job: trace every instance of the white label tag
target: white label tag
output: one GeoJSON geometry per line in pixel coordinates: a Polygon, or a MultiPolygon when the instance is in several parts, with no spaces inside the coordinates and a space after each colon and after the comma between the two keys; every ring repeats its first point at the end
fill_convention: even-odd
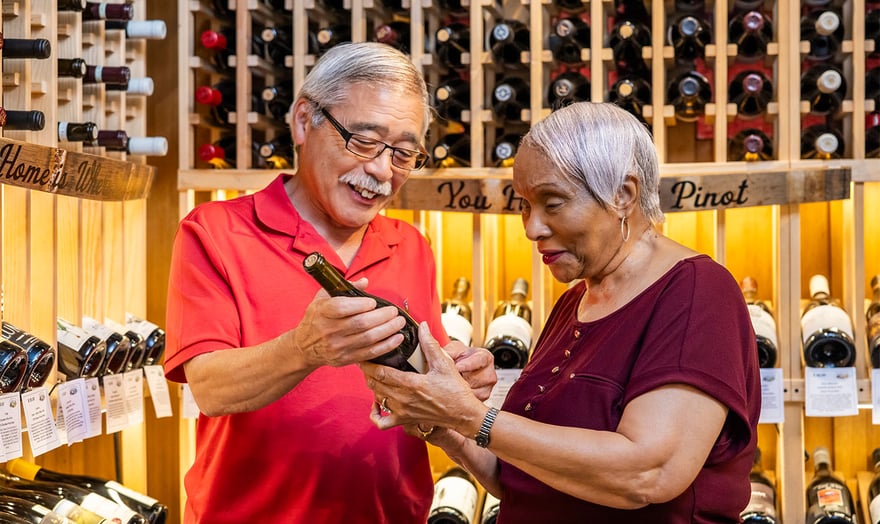
{"type": "Polygon", "coordinates": [[[805,415],[819,417],[850,416],[858,414],[858,398],[855,367],[827,368],[819,368],[805,367],[805,415]]]}
{"type": "Polygon", "coordinates": [[[759,370],[761,379],[762,400],[759,423],[784,423],[784,395],[783,372],[781,368],[764,368],[759,370]]]}
{"type": "Polygon", "coordinates": [[[5,462],[23,456],[22,424],[21,413],[21,395],[16,392],[0,395],[0,462],[5,462]]]}
{"type": "Polygon", "coordinates": [[[140,368],[129,371],[123,374],[124,380],[126,410],[129,419],[128,426],[142,424],[144,420],[144,408],[143,372],[140,368]]]}
{"type": "Polygon", "coordinates": [[[872,400],[872,424],[876,425],[880,425],[880,369],[871,369],[872,400]]]}
{"type": "Polygon", "coordinates": [[[128,415],[126,410],[125,391],[123,380],[123,375],[118,374],[103,376],[104,393],[106,405],[106,430],[107,434],[114,433],[126,428],[128,424],[128,415]]]}
{"type": "Polygon", "coordinates": [[[37,456],[52,450],[60,446],[61,442],[54,420],[48,390],[42,386],[30,390],[21,395],[27,428],[27,432],[33,455],[37,456]]]}
{"type": "Polygon", "coordinates": [[[90,421],[87,412],[87,400],[85,394],[85,381],[81,377],[58,385],[57,390],[57,402],[60,413],[59,418],[63,417],[68,445],[81,441],[88,436],[91,430],[89,425],[90,421]]]}
{"type": "Polygon", "coordinates": [[[186,382],[181,385],[181,401],[182,407],[181,414],[183,418],[196,419],[199,417],[200,411],[196,403],[189,386],[186,382]]]}
{"type": "Polygon", "coordinates": [[[85,391],[90,430],[87,438],[98,436],[102,434],[102,411],[101,390],[99,380],[97,377],[93,378],[85,379],[85,391]]]}
{"type": "Polygon", "coordinates": [[[149,365],[143,367],[151,397],[155,413],[157,418],[169,417],[173,416],[168,385],[164,375],[162,365],[149,365]]]}

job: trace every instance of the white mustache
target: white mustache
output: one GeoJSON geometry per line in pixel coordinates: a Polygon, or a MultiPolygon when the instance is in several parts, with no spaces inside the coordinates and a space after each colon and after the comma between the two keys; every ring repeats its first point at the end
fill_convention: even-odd
{"type": "Polygon", "coordinates": [[[392,188],[390,181],[380,182],[370,175],[363,173],[352,173],[350,172],[340,177],[340,181],[344,183],[350,184],[358,188],[362,188],[374,193],[384,196],[390,196],[392,188]]]}

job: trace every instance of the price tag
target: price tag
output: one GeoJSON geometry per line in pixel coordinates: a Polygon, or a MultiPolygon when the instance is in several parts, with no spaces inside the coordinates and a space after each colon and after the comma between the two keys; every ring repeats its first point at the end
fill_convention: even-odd
{"type": "Polygon", "coordinates": [[[68,445],[81,441],[88,436],[91,430],[85,391],[85,380],[80,378],[61,383],[57,388],[57,400],[60,420],[63,416],[66,438],[68,445]]]}
{"type": "Polygon", "coordinates": [[[103,376],[104,393],[106,405],[106,430],[107,434],[115,433],[127,427],[128,423],[128,414],[126,410],[125,391],[123,380],[123,375],[118,374],[103,376]]]}
{"type": "Polygon", "coordinates": [[[880,369],[872,368],[871,373],[872,397],[872,424],[876,425],[880,425],[880,369]]]}
{"type": "Polygon", "coordinates": [[[97,377],[93,378],[85,379],[85,391],[90,430],[87,438],[98,436],[102,434],[102,415],[101,410],[102,406],[101,395],[101,390],[99,380],[97,377]]]}
{"type": "Polygon", "coordinates": [[[784,423],[784,396],[783,373],[782,368],[760,368],[762,399],[761,410],[759,419],[759,423],[784,423]]]}
{"type": "Polygon", "coordinates": [[[195,401],[188,383],[182,383],[181,388],[182,418],[195,419],[199,418],[200,411],[195,401]]]}
{"type": "Polygon", "coordinates": [[[805,416],[821,417],[850,416],[858,414],[858,393],[855,367],[827,368],[821,368],[805,367],[805,416]]]}
{"type": "Polygon", "coordinates": [[[21,398],[20,394],[16,392],[0,395],[0,462],[5,462],[23,456],[23,450],[21,408],[21,398]]]}
{"type": "Polygon", "coordinates": [[[123,373],[124,380],[125,398],[126,412],[128,416],[128,426],[142,424],[144,420],[144,410],[143,371],[139,368],[123,373]]]}
{"type": "Polygon", "coordinates": [[[162,365],[149,365],[143,367],[151,397],[155,413],[157,418],[169,417],[173,416],[169,391],[167,382],[164,376],[162,365]]]}
{"type": "Polygon", "coordinates": [[[32,451],[35,457],[61,446],[61,441],[52,412],[49,391],[43,386],[29,390],[21,395],[22,402],[28,431],[27,432],[32,451]]]}

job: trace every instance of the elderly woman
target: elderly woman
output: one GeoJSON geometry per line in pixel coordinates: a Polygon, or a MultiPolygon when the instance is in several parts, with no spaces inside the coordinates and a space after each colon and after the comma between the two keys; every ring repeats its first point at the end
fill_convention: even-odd
{"type": "Polygon", "coordinates": [[[500,412],[478,400],[423,325],[419,336],[431,370],[423,376],[371,364],[361,365],[377,401],[371,416],[378,428],[401,426],[439,446],[502,501],[498,523],[735,523],[750,497],[749,472],[756,448],[756,429],[760,408],[760,387],[755,339],[747,309],[735,280],[722,265],[662,235],[655,226],[660,223],[658,162],[650,134],[631,114],[611,104],[578,103],[556,111],[534,126],[522,141],[513,169],[514,187],[525,203],[522,218],[526,236],[533,241],[553,276],[561,282],[576,282],[556,302],[526,368],[509,392],[500,412]]]}

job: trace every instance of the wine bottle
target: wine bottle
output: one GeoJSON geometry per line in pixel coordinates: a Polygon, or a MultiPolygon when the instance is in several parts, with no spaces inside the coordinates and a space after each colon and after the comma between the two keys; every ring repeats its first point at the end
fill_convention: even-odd
{"type": "Polygon", "coordinates": [[[198,157],[203,161],[209,163],[213,167],[217,169],[234,169],[236,166],[236,160],[237,152],[235,135],[225,135],[213,143],[201,145],[198,150],[198,157]]]}
{"type": "Polygon", "coordinates": [[[442,12],[446,12],[455,15],[467,15],[468,11],[468,4],[466,4],[461,0],[436,0],[436,4],[442,12]]]}
{"type": "Polygon", "coordinates": [[[493,112],[497,120],[515,122],[523,122],[523,111],[529,108],[530,94],[529,87],[524,79],[517,77],[506,77],[499,82],[493,90],[492,103],[493,112]]]}
{"type": "Polygon", "coordinates": [[[133,155],[156,156],[163,156],[167,155],[168,149],[168,143],[166,137],[129,137],[126,131],[122,130],[99,130],[97,134],[97,138],[88,145],[94,147],[103,147],[108,151],[115,151],[124,152],[133,155]]]}
{"type": "Polygon", "coordinates": [[[524,66],[523,53],[530,50],[530,31],[527,25],[517,20],[503,20],[494,25],[489,36],[490,49],[495,63],[508,67],[515,67],[520,68],[524,66]]]}
{"type": "Polygon", "coordinates": [[[531,310],[526,300],[528,289],[528,282],[522,278],[517,278],[514,282],[509,299],[501,302],[494,312],[493,319],[488,325],[485,339],[484,347],[493,354],[496,368],[511,368],[522,369],[528,360],[532,337],[531,316],[531,310]]]}
{"type": "Polygon", "coordinates": [[[737,116],[744,119],[756,118],[764,114],[773,96],[773,83],[764,73],[758,70],[743,70],[737,74],[731,82],[728,89],[729,102],[737,105],[737,116]]]}
{"type": "Polygon", "coordinates": [[[801,158],[806,159],[824,159],[822,160],[842,158],[844,154],[845,144],[842,133],[836,128],[821,124],[816,124],[803,129],[801,140],[801,158]]]}
{"type": "Polygon", "coordinates": [[[43,112],[35,110],[29,111],[8,110],[0,106],[0,128],[9,131],[41,131],[45,126],[45,116],[43,112]]]}
{"type": "MultiPolygon", "coordinates": [[[[96,336],[103,341],[106,347],[105,357],[98,372],[98,376],[102,376],[110,374],[116,374],[124,372],[131,352],[131,344],[129,339],[118,332],[90,317],[84,316],[82,320],[82,327],[87,334],[96,336]]],[[[18,474],[13,471],[14,475],[23,476],[18,474]]]]}
{"type": "Polygon", "coordinates": [[[582,51],[590,48],[591,30],[590,25],[582,19],[573,16],[559,19],[555,24],[549,37],[548,44],[555,60],[567,64],[579,64],[584,62],[582,51]]]}
{"type": "Polygon", "coordinates": [[[59,0],[57,4],[57,10],[60,12],[80,12],[84,10],[86,6],[86,0],[59,0]]]}
{"type": "Polygon", "coordinates": [[[694,121],[705,114],[705,107],[712,97],[712,90],[707,78],[697,71],[687,70],[676,76],[668,86],[667,91],[667,100],[674,108],[676,118],[684,122],[694,121]]]}
{"type": "Polygon", "coordinates": [[[680,17],[668,27],[667,36],[667,43],[673,47],[675,59],[680,62],[692,62],[696,59],[705,57],[705,46],[712,42],[712,31],[707,21],[691,13],[680,17]]]}
{"type": "Polygon", "coordinates": [[[555,78],[549,85],[547,95],[548,103],[551,109],[555,110],[575,102],[584,101],[589,101],[591,86],[589,81],[584,75],[577,71],[566,71],[555,78]]]}
{"type": "Polygon", "coordinates": [[[286,57],[293,54],[292,36],[289,30],[276,27],[267,27],[262,29],[261,34],[261,39],[265,44],[267,57],[271,62],[280,67],[285,67],[286,57]]]}
{"type": "Polygon", "coordinates": [[[19,487],[13,487],[4,483],[0,483],[0,492],[5,496],[17,498],[41,507],[47,508],[58,515],[66,519],[61,522],[64,524],[118,524],[118,521],[114,523],[91,511],[63,497],[51,492],[19,487]]]}
{"type": "Polygon", "coordinates": [[[837,114],[840,110],[847,91],[847,84],[842,71],[837,66],[829,64],[820,64],[809,68],[801,77],[801,99],[809,102],[810,113],[821,116],[837,114]]]}
{"type": "Polygon", "coordinates": [[[319,55],[336,45],[344,42],[351,41],[351,26],[347,24],[335,24],[322,28],[317,32],[316,37],[319,55]]]}
{"type": "Polygon", "coordinates": [[[818,447],[813,451],[814,475],[806,488],[807,508],[805,523],[810,524],[831,524],[856,523],[855,510],[852,496],[846,484],[832,473],[829,451],[823,447],[818,447]]]}
{"type": "Polygon", "coordinates": [[[139,334],[127,328],[123,325],[109,318],[105,318],[103,323],[115,331],[121,333],[129,339],[130,343],[130,355],[126,367],[126,371],[139,368],[143,366],[147,353],[145,339],[139,334]]]}
{"type": "Polygon", "coordinates": [[[429,524],[471,524],[476,511],[476,507],[478,499],[478,492],[475,480],[469,473],[460,467],[454,466],[445,472],[437,481],[434,486],[434,493],[427,522],[429,524]]]}
{"type": "Polygon", "coordinates": [[[812,60],[828,60],[839,54],[844,36],[844,28],[840,14],[832,10],[812,10],[801,18],[801,40],[809,42],[809,51],[806,56],[812,60]]]}
{"type": "Polygon", "coordinates": [[[235,83],[228,81],[222,81],[212,86],[201,86],[196,89],[195,94],[196,102],[206,105],[210,108],[210,114],[214,123],[221,126],[230,126],[234,125],[230,120],[230,114],[236,112],[235,101],[235,83]]]}
{"type": "Polygon", "coordinates": [[[4,60],[9,59],[48,59],[51,55],[51,44],[49,40],[41,38],[31,39],[4,38],[0,31],[0,50],[2,50],[2,57],[4,60]]]}
{"type": "Polygon", "coordinates": [[[274,138],[259,145],[259,154],[265,161],[267,165],[275,169],[289,169],[293,164],[293,156],[294,152],[291,133],[282,133],[274,138]]]}
{"type": "Polygon", "coordinates": [[[866,311],[867,328],[866,331],[868,342],[868,352],[870,363],[872,368],[880,368],[880,275],[875,275],[870,282],[873,297],[866,311]]]}
{"type": "MultiPolygon", "coordinates": [[[[733,5],[735,11],[756,10],[763,6],[765,0],[734,0],[733,5]]],[[[806,0],[805,3],[809,3],[806,0]]]]}
{"type": "Polygon", "coordinates": [[[410,41],[410,23],[402,21],[392,21],[377,26],[374,32],[374,41],[387,44],[405,53],[409,53],[410,41]]]}
{"type": "Polygon", "coordinates": [[[149,365],[158,364],[164,354],[166,339],[165,331],[157,325],[145,319],[139,317],[130,313],[126,313],[126,325],[127,330],[138,334],[143,338],[146,352],[144,359],[143,365],[149,365]]]}
{"type": "Polygon", "coordinates": [[[809,284],[810,300],[801,317],[801,328],[803,344],[803,359],[806,366],[819,368],[828,367],[848,367],[854,365],[856,352],[854,341],[852,321],[846,311],[830,295],[828,281],[824,275],[816,274],[811,277],[809,284]]]}
{"type": "Polygon", "coordinates": [[[134,16],[134,6],[128,3],[92,2],[87,2],[82,14],[83,21],[94,20],[109,20],[126,21],[131,20],[134,16]]]}
{"type": "Polygon", "coordinates": [[[492,163],[497,167],[511,167],[519,145],[523,135],[516,133],[508,133],[499,137],[495,142],[492,151],[492,163]]]}
{"type": "Polygon", "coordinates": [[[614,0],[614,8],[613,19],[616,23],[625,20],[629,20],[635,23],[650,25],[651,21],[651,16],[648,11],[645,0],[614,0]]]}
{"type": "Polygon", "coordinates": [[[759,367],[764,368],[770,368],[775,367],[778,353],[778,347],[777,326],[772,312],[765,302],[757,298],[757,283],[754,278],[746,276],[741,282],[740,286],[749,311],[753,328],[755,332],[757,346],[759,367]]]}
{"type": "Polygon", "coordinates": [[[471,139],[468,133],[464,132],[460,133],[448,133],[437,142],[432,149],[432,156],[434,161],[435,167],[441,168],[446,167],[467,167],[471,165],[470,144],[471,139]]]}
{"type": "Polygon", "coordinates": [[[880,448],[874,448],[871,454],[871,458],[873,474],[868,490],[869,507],[869,513],[868,517],[871,524],[875,524],[880,523],[880,448]]]}
{"type": "Polygon", "coordinates": [[[866,120],[867,122],[865,134],[865,158],[880,158],[880,113],[875,112],[873,113],[866,114],[866,120]]]}
{"type": "Polygon", "coordinates": [[[0,394],[18,391],[20,390],[27,375],[28,362],[27,353],[20,347],[4,339],[0,339],[0,394]]]}
{"type": "Polygon", "coordinates": [[[485,495],[482,508],[480,524],[495,524],[500,510],[500,500],[488,492],[485,495]]]}
{"type": "Polygon", "coordinates": [[[266,87],[262,90],[261,95],[262,100],[266,103],[266,110],[277,121],[283,123],[287,123],[287,117],[292,101],[292,93],[290,85],[286,83],[282,83],[266,87]]]}
{"type": "Polygon", "coordinates": [[[690,13],[698,12],[702,13],[705,9],[705,0],[675,0],[673,5],[674,5],[676,11],[681,12],[692,12],[690,13]]]}
{"type": "Polygon", "coordinates": [[[573,13],[580,12],[586,9],[587,4],[586,4],[581,0],[553,0],[554,5],[561,10],[573,13]]]}
{"type": "Polygon", "coordinates": [[[206,30],[201,33],[199,40],[201,47],[209,53],[211,62],[218,71],[225,72],[230,71],[229,58],[235,54],[235,32],[233,28],[225,27],[218,31],[210,30],[206,30]]]}
{"type": "Polygon", "coordinates": [[[58,370],[70,379],[79,377],[90,378],[97,376],[105,357],[106,349],[104,342],[97,337],[88,334],[81,328],[60,317],[57,320],[58,362],[58,370]]]}
{"type": "Polygon", "coordinates": [[[776,489],[773,483],[767,476],[761,464],[761,453],[760,448],[756,448],[755,456],[750,474],[751,493],[748,505],[740,514],[741,524],[778,524],[776,508],[776,489]]]}
{"type": "Polygon", "coordinates": [[[650,80],[650,73],[647,65],[643,57],[643,48],[651,46],[651,32],[648,26],[630,19],[623,19],[615,24],[610,33],[609,40],[609,45],[612,49],[612,54],[616,70],[620,75],[637,76],[650,80]]]}
{"type": "Polygon", "coordinates": [[[874,45],[874,49],[869,56],[875,57],[880,55],[880,8],[876,8],[872,9],[869,9],[865,16],[865,37],[866,41],[872,41],[874,45]]]}
{"type": "Polygon", "coordinates": [[[151,77],[140,77],[138,78],[129,78],[128,83],[122,84],[110,83],[106,84],[106,89],[109,91],[125,91],[128,96],[149,96],[153,94],[154,88],[154,83],[151,77]]]}
{"type": "Polygon", "coordinates": [[[407,312],[388,301],[359,289],[354,286],[333,266],[318,252],[313,252],[304,259],[303,265],[306,271],[310,275],[332,296],[365,297],[374,299],[379,307],[391,306],[398,308],[398,313],[406,320],[405,325],[399,332],[403,337],[403,342],[395,349],[370,361],[405,371],[424,373],[428,370],[419,345],[418,334],[418,324],[407,312]]]}
{"type": "Polygon", "coordinates": [[[462,23],[455,22],[439,28],[435,34],[435,53],[437,54],[439,62],[446,67],[455,70],[463,70],[467,69],[469,64],[464,62],[464,55],[469,54],[470,36],[470,31],[468,26],[462,23]]]}
{"type": "Polygon", "coordinates": [[[733,161],[761,161],[772,160],[774,155],[772,139],[765,134],[762,130],[755,128],[747,128],[739,131],[729,140],[728,149],[728,160],[733,161]]]}
{"type": "Polygon", "coordinates": [[[96,123],[92,122],[84,122],[80,123],[72,122],[59,122],[57,128],[57,137],[59,141],[66,142],[90,142],[96,139],[98,134],[98,127],[96,123]]]}
{"type": "Polygon", "coordinates": [[[874,100],[875,104],[875,112],[880,110],[880,66],[876,66],[868,70],[866,74],[865,85],[865,98],[867,99],[874,100]]]}
{"type": "Polygon", "coordinates": [[[130,68],[123,66],[101,66],[87,65],[85,76],[83,78],[83,83],[94,84],[101,84],[117,86],[121,90],[127,89],[131,76],[130,68]]]}
{"type": "Polygon", "coordinates": [[[0,520],[5,524],[75,524],[65,517],[38,503],[30,502],[24,499],[5,494],[0,491],[0,520]]]}
{"type": "Polygon", "coordinates": [[[2,329],[0,335],[4,339],[22,348],[26,353],[28,362],[26,376],[21,389],[26,390],[44,385],[52,372],[56,358],[56,352],[52,346],[40,339],[20,329],[6,321],[2,321],[2,329]]]}
{"type": "Polygon", "coordinates": [[[441,320],[443,325],[451,339],[458,340],[467,345],[471,344],[473,329],[472,322],[472,311],[470,306],[467,301],[467,294],[470,288],[470,284],[466,277],[459,277],[454,281],[452,295],[441,304],[441,320]]]}
{"type": "Polygon", "coordinates": [[[469,110],[470,96],[470,83],[458,77],[452,77],[442,82],[434,91],[434,106],[437,111],[439,116],[444,119],[458,122],[462,122],[462,111],[469,110]]]}
{"type": "Polygon", "coordinates": [[[82,78],[84,77],[87,71],[87,64],[85,60],[80,58],[75,58],[73,59],[58,59],[58,67],[57,72],[59,77],[82,78]]]}
{"type": "Polygon", "coordinates": [[[728,27],[729,42],[736,45],[737,52],[736,57],[739,62],[754,62],[766,56],[768,43],[773,40],[774,35],[772,21],[765,15],[756,9],[737,14],[730,20],[728,27]]]}
{"type": "Polygon", "coordinates": [[[608,91],[608,101],[613,103],[623,108],[635,116],[642,122],[646,124],[644,113],[644,105],[651,105],[651,85],[643,79],[638,77],[628,77],[624,76],[618,78],[608,91]]]}
{"type": "Polygon", "coordinates": [[[137,39],[156,40],[164,40],[167,34],[167,28],[165,22],[161,20],[129,20],[125,21],[119,20],[106,20],[104,25],[106,30],[123,30],[127,39],[133,40],[137,39]]]}
{"type": "Polygon", "coordinates": [[[168,508],[157,500],[114,481],[91,476],[63,473],[45,468],[22,459],[16,458],[6,463],[6,469],[14,475],[24,479],[71,484],[91,491],[106,498],[128,507],[145,517],[150,524],[164,524],[167,519],[168,508]]]}

